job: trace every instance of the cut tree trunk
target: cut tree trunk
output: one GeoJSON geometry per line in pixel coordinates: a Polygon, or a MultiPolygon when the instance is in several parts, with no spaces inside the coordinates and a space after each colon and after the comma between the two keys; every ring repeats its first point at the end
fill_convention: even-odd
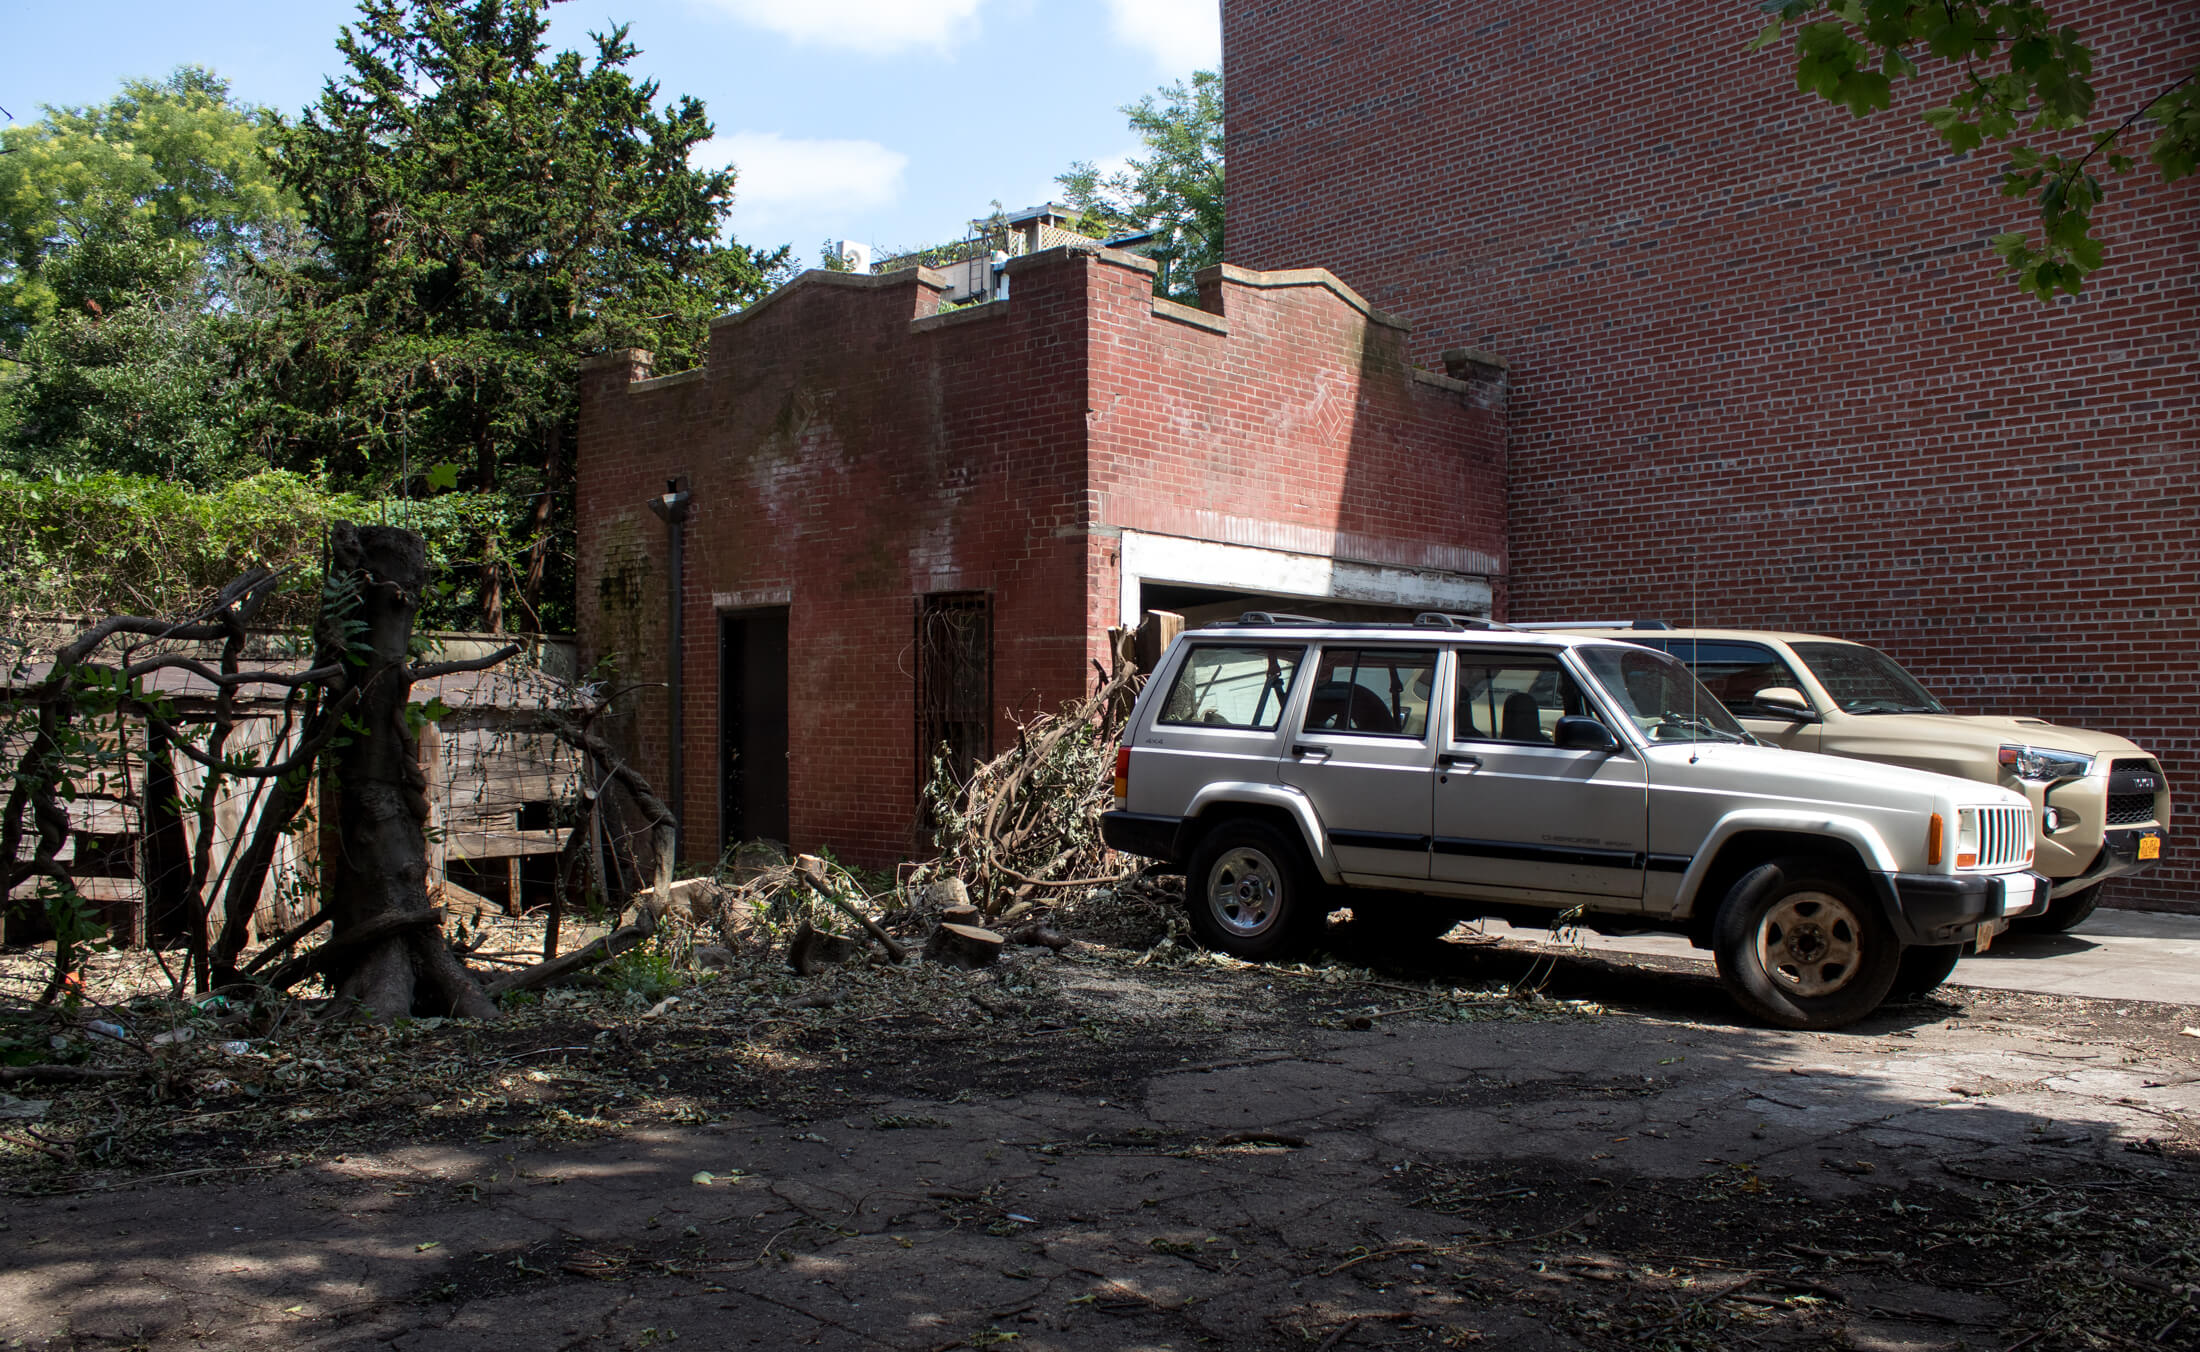
{"type": "Polygon", "coordinates": [[[942,923],[935,930],[925,948],[925,956],[937,962],[966,969],[992,965],[998,958],[1004,943],[1002,936],[994,931],[973,925],[942,923]]]}
{"type": "Polygon", "coordinates": [[[427,573],[424,543],[419,535],[394,528],[336,522],[329,534],[330,592],[350,596],[348,612],[326,605],[317,629],[317,666],[347,662],[346,678],[359,691],[351,711],[358,731],[327,756],[335,787],[323,800],[335,823],[322,869],[333,934],[326,972],[339,998],[354,1000],[381,1019],[417,1014],[493,1018],[497,1009],[450,949],[438,924],[401,921],[428,913],[425,830],[428,808],[414,734],[407,717],[410,683],[407,660],[413,625],[427,573]]]}

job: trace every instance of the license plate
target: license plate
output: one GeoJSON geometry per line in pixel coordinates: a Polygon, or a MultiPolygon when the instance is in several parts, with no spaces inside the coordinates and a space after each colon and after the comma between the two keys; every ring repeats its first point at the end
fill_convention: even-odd
{"type": "Polygon", "coordinates": [[[2161,838],[2157,835],[2147,835],[2141,837],[2138,842],[2137,858],[2142,861],[2159,860],[2161,852],[2161,838]]]}
{"type": "Polygon", "coordinates": [[[1975,940],[1975,948],[1977,952],[1983,953],[1989,950],[1997,927],[1991,922],[1983,922],[1978,925],[1975,940]]]}

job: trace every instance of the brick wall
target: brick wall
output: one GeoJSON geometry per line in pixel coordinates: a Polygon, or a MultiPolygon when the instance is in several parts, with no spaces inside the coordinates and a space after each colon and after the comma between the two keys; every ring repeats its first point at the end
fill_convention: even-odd
{"type": "MultiPolygon", "coordinates": [[[[798,849],[828,844],[854,862],[886,864],[912,849],[916,760],[912,638],[916,598],[928,592],[985,591],[993,600],[994,743],[1006,746],[1018,719],[1078,697],[1120,611],[1117,541],[1125,528],[1424,568],[1500,572],[1504,558],[1502,413],[1486,389],[1409,367],[1404,330],[1320,273],[1267,278],[1230,270],[1211,277],[1206,311],[1154,301],[1145,261],[1082,248],[1015,260],[1009,301],[937,315],[938,278],[912,271],[879,278],[814,273],[715,331],[705,369],[656,378],[634,353],[600,359],[584,373],[579,450],[579,623],[583,665],[614,659],[629,682],[664,679],[666,530],[644,505],[672,476],[686,476],[695,506],[687,537],[684,808],[689,856],[706,859],[718,846],[717,612],[771,603],[790,607],[790,828],[798,849]]],[[[649,690],[616,731],[647,775],[665,775],[665,697],[649,690]]]]}
{"type": "MultiPolygon", "coordinates": [[[[1225,0],[1232,260],[1271,270],[1317,261],[1414,326],[1409,350],[1424,362],[1449,346],[1493,349],[1511,362],[1510,608],[1516,619],[1658,615],[1685,622],[1693,587],[1703,623],[1803,628],[1862,639],[1890,650],[1961,712],[2032,713],[2122,733],[2157,753],[2188,803],[2200,778],[2200,182],[2117,181],[2099,219],[2110,257],[2079,298],[2044,307],[2011,288],[1985,240],[2026,222],[2026,207],[1997,196],[1999,154],[1952,158],[1914,115],[1947,91],[1907,91],[1894,111],[1863,122],[1793,90],[1792,53],[1744,50],[1761,17],[1753,5],[1702,0],[1626,10],[1590,0],[1398,4],[1369,0],[1225,0]]],[[[2101,106],[2119,114],[2200,60],[2200,9],[2179,0],[2096,0],[2054,9],[2099,41],[2101,106]]],[[[2122,903],[2200,910],[2192,832],[2174,828],[2163,867],[2111,890],[2122,903]]]]}

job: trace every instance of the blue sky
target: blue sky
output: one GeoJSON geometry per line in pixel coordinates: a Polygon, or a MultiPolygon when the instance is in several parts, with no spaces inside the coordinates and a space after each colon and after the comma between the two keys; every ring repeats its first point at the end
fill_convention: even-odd
{"type": "MultiPolygon", "coordinates": [[[[631,69],[658,79],[666,96],[693,94],[706,103],[719,134],[706,153],[741,170],[733,232],[750,245],[794,244],[798,258],[813,264],[824,238],[853,238],[891,249],[954,239],[996,199],[1013,210],[1052,195],[1052,177],[1077,159],[1117,164],[1136,144],[1117,109],[1159,86],[1219,62],[1218,0],[567,0],[553,9],[552,46],[592,50],[586,34],[625,21],[642,53],[631,69]]],[[[337,68],[335,31],[357,13],[352,0],[89,0],[39,6],[17,0],[0,7],[0,104],[21,123],[36,118],[40,106],[98,103],[129,76],[159,76],[185,62],[207,66],[231,80],[235,96],[296,114],[337,68]]]]}

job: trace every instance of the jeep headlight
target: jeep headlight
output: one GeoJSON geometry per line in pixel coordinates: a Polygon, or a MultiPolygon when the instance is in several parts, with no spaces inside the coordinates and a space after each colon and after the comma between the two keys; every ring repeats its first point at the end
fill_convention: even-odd
{"type": "Polygon", "coordinates": [[[2092,768],[2093,758],[2085,754],[2020,745],[2003,745],[1999,752],[2000,763],[2022,780],[2047,783],[2086,776],[2092,768]]]}

